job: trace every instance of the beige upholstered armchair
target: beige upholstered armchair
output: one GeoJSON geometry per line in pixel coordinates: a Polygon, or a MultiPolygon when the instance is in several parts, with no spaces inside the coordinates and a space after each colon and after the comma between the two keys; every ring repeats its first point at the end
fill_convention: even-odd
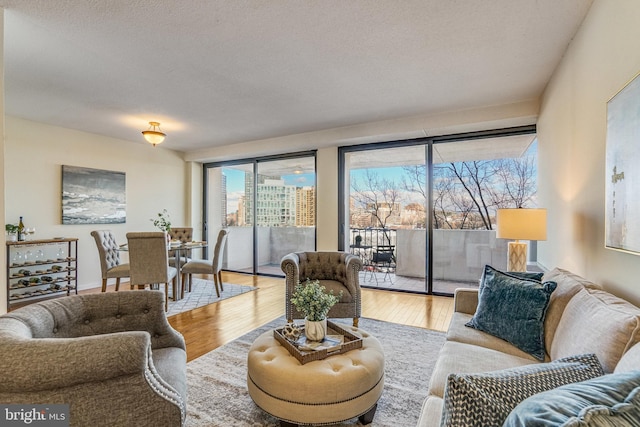
{"type": "Polygon", "coordinates": [[[70,404],[70,426],[149,427],[184,425],[186,414],[186,352],[183,337],[168,324],[165,314],[163,294],[159,291],[129,291],[80,295],[47,300],[21,308],[0,317],[0,359],[4,362],[0,373],[0,402],[20,404],[70,404]]]}
{"type": "Polygon", "coordinates": [[[308,279],[317,280],[328,290],[333,290],[334,295],[338,295],[340,291],[344,291],[340,300],[328,313],[328,317],[339,318],[353,318],[353,325],[357,327],[361,312],[361,291],[359,283],[359,272],[362,268],[362,263],[359,257],[343,252],[300,252],[287,254],[281,261],[281,267],[286,277],[285,297],[286,317],[289,321],[293,319],[299,319],[305,317],[289,302],[297,284],[308,279]]]}

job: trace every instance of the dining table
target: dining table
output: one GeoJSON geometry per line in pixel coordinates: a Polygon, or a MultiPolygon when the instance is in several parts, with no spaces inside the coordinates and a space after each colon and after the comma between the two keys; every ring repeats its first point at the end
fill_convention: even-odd
{"type": "MultiPolygon", "coordinates": [[[[183,284],[182,283],[181,271],[182,265],[179,261],[183,257],[187,258],[188,252],[192,250],[206,248],[208,244],[206,241],[178,242],[172,241],[167,246],[167,251],[173,251],[176,261],[176,267],[178,270],[175,282],[176,284],[176,288],[173,294],[174,301],[180,300],[183,294],[182,289],[183,284]]],[[[128,252],[128,244],[123,244],[119,246],[119,251],[128,252]]]]}

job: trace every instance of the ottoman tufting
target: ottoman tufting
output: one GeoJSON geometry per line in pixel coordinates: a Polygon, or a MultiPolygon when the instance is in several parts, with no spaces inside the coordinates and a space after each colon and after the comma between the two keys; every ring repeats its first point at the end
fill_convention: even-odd
{"type": "Polygon", "coordinates": [[[266,332],[256,339],[249,350],[247,382],[249,394],[257,405],[266,412],[281,420],[281,425],[302,424],[325,424],[338,423],[358,416],[365,425],[372,421],[378,400],[382,393],[384,382],[384,353],[378,340],[363,330],[345,325],[348,330],[363,338],[363,344],[361,348],[342,354],[330,356],[325,359],[302,364],[294,357],[273,337],[273,331],[266,332]]]}

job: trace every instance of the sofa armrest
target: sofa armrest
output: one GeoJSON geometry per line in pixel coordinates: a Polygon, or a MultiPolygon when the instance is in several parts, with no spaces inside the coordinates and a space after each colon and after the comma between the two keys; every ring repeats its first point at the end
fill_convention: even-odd
{"type": "Polygon", "coordinates": [[[118,333],[76,338],[48,338],[36,339],[10,338],[4,339],[0,348],[0,360],[4,361],[5,366],[0,372],[0,389],[3,393],[32,392],[55,389],[90,382],[98,382],[122,376],[139,373],[143,375],[150,362],[151,341],[148,332],[131,331],[118,333]]]}
{"type": "Polygon", "coordinates": [[[293,319],[294,308],[290,301],[292,295],[299,280],[300,268],[298,255],[295,253],[289,253],[282,258],[281,263],[281,268],[285,275],[285,315],[288,320],[293,319]]]}
{"type": "Polygon", "coordinates": [[[281,261],[281,268],[285,275],[285,286],[287,294],[292,293],[299,280],[300,268],[300,263],[298,255],[294,253],[290,253],[283,257],[281,261]]]}
{"type": "Polygon", "coordinates": [[[464,313],[472,315],[475,314],[478,303],[478,289],[470,288],[456,288],[454,296],[454,311],[457,312],[464,313]]]}
{"type": "Polygon", "coordinates": [[[346,254],[345,259],[345,266],[346,279],[344,284],[347,288],[354,298],[360,298],[359,273],[362,269],[362,263],[361,258],[357,256],[352,254],[346,254]]]}

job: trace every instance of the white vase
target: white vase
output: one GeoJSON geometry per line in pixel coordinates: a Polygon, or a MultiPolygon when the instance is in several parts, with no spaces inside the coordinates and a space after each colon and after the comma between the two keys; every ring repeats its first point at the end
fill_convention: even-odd
{"type": "Polygon", "coordinates": [[[305,318],[305,334],[307,338],[312,341],[322,341],[326,335],[327,327],[327,322],[326,318],[320,321],[311,321],[305,318]]]}

